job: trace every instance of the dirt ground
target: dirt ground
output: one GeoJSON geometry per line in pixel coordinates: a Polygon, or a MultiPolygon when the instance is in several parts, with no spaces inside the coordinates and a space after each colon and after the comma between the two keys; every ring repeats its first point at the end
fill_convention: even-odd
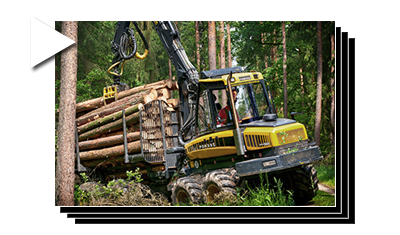
{"type": "Polygon", "coordinates": [[[335,195],[335,190],[323,184],[318,184],[319,190],[323,191],[332,195],[335,195]]]}

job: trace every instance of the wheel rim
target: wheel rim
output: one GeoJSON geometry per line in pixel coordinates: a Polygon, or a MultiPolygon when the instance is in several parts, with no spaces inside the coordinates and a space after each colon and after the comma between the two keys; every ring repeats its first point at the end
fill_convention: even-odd
{"type": "Polygon", "coordinates": [[[214,200],[216,193],[217,195],[220,191],[220,190],[216,185],[212,184],[207,187],[207,202],[210,202],[214,200]]]}
{"type": "Polygon", "coordinates": [[[184,190],[180,190],[177,194],[177,203],[189,203],[190,199],[190,198],[189,194],[185,191],[184,190]]]}

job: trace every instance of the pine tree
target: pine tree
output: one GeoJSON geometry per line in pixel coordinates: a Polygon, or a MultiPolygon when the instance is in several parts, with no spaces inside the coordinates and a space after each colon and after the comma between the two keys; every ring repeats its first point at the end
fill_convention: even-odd
{"type": "Polygon", "coordinates": [[[200,67],[200,38],[199,25],[199,21],[195,21],[195,31],[196,47],[196,56],[197,68],[199,71],[200,67]]]}
{"type": "Polygon", "coordinates": [[[227,26],[227,47],[228,63],[228,68],[232,67],[232,61],[231,44],[231,37],[230,28],[230,24],[228,21],[227,26]]]}
{"type": "MultiPolygon", "coordinates": [[[[219,36],[220,46],[220,68],[222,69],[226,67],[225,62],[225,40],[224,25],[224,21],[220,21],[220,32],[219,36]]],[[[225,92],[222,92],[221,95],[221,99],[220,103],[222,107],[225,107],[227,104],[227,96],[225,92]]]]}
{"type": "MultiPolygon", "coordinates": [[[[61,206],[74,206],[74,180],[75,176],[74,171],[75,164],[74,163],[75,138],[76,94],[77,68],[77,44],[74,45],[61,52],[61,70],[60,93],[60,108],[58,134],[58,146],[56,172],[56,205],[61,206]]],[[[61,31],[66,36],[77,42],[77,30],[78,26],[77,22],[69,21],[61,22],[61,31]]]]}
{"type": "Polygon", "coordinates": [[[217,69],[216,56],[216,36],[215,25],[215,21],[209,21],[208,24],[208,41],[209,53],[208,51],[209,59],[209,70],[215,70],[217,69]]]}
{"type": "Polygon", "coordinates": [[[322,36],[321,23],[319,20],[317,23],[317,82],[316,93],[317,91],[316,98],[316,106],[315,127],[314,138],[317,145],[320,145],[321,122],[322,102],[322,36]]]}
{"type": "Polygon", "coordinates": [[[287,73],[286,69],[287,65],[286,44],[286,36],[285,23],[283,20],[282,24],[282,28],[283,44],[283,84],[284,102],[284,109],[283,107],[284,113],[284,117],[287,118],[288,116],[288,106],[287,101],[288,103],[287,92],[287,73]]]}
{"type": "MultiPolygon", "coordinates": [[[[331,67],[331,95],[332,99],[331,104],[331,116],[330,114],[332,129],[332,143],[334,146],[335,142],[335,93],[334,89],[335,85],[335,79],[334,75],[335,67],[333,64],[331,67]]],[[[335,56],[334,51],[335,49],[335,45],[334,34],[331,34],[331,60],[334,61],[335,56]]]]}
{"type": "MultiPolygon", "coordinates": [[[[209,52],[208,50],[209,60],[209,70],[216,70],[217,68],[217,63],[216,58],[217,60],[216,51],[216,30],[215,21],[208,21],[208,46],[209,52]]],[[[219,99],[218,98],[218,91],[216,90],[212,92],[217,98],[216,102],[219,103],[220,103],[219,99]]]]}

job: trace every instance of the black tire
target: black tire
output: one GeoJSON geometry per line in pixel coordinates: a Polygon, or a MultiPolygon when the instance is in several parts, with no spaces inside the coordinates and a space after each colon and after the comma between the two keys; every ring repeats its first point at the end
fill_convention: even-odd
{"type": "Polygon", "coordinates": [[[291,177],[294,182],[294,188],[293,186],[294,193],[293,197],[296,204],[303,204],[311,200],[316,196],[318,189],[318,183],[319,181],[317,177],[317,172],[315,168],[311,165],[307,165],[297,169],[292,173],[291,177]]]}
{"type": "Polygon", "coordinates": [[[182,177],[184,178],[180,178],[176,181],[172,190],[172,197],[171,195],[173,205],[180,204],[191,204],[189,203],[196,204],[202,202],[201,180],[197,177],[182,177]]]}
{"type": "Polygon", "coordinates": [[[236,176],[236,171],[232,168],[224,169],[217,170],[207,173],[203,180],[202,189],[205,194],[205,202],[212,202],[217,194],[221,192],[226,192],[230,193],[235,196],[237,195],[236,187],[239,180],[239,177],[236,176]]]}

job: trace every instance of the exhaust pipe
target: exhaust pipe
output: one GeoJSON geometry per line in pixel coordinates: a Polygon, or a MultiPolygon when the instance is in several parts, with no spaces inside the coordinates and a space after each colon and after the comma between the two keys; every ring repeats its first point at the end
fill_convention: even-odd
{"type": "Polygon", "coordinates": [[[231,84],[232,72],[230,72],[229,77],[228,75],[227,81],[229,96],[231,97],[230,101],[232,109],[233,114],[233,121],[235,128],[233,131],[233,135],[237,152],[237,155],[244,155],[245,153],[244,143],[239,125],[237,112],[233,98],[233,94],[231,84]]]}

